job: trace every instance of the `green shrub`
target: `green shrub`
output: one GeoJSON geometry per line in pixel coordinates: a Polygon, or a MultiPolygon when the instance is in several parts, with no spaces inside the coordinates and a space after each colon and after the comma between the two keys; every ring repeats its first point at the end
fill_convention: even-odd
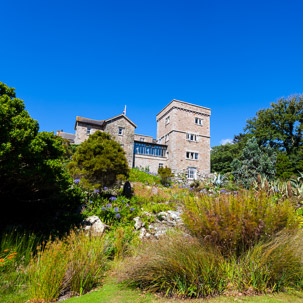
{"type": "Polygon", "coordinates": [[[187,228],[202,241],[207,243],[211,243],[221,250],[224,255],[231,255],[235,253],[239,256],[244,251],[248,249],[260,240],[268,240],[276,233],[285,228],[291,230],[297,228],[299,223],[299,218],[289,200],[277,201],[263,192],[257,193],[240,192],[236,194],[221,194],[216,197],[210,196],[205,194],[198,197],[189,197],[184,200],[184,205],[183,220],[187,228]]]}
{"type": "Polygon", "coordinates": [[[73,154],[72,159],[68,166],[70,171],[74,178],[80,179],[80,182],[85,186],[90,187],[91,185],[101,190],[106,186],[113,186],[116,181],[124,179],[129,176],[129,170],[128,165],[123,148],[115,141],[111,137],[108,133],[98,131],[88,137],[89,138],[78,146],[75,153],[73,154]]]}
{"type": "Polygon", "coordinates": [[[134,203],[135,199],[128,199],[122,196],[117,197],[111,196],[109,199],[100,197],[100,198],[92,200],[88,202],[86,208],[83,212],[83,215],[86,217],[93,215],[98,216],[101,220],[103,222],[107,224],[114,225],[119,225],[127,223],[132,222],[133,218],[137,216],[139,212],[138,204],[134,203]]]}
{"type": "Polygon", "coordinates": [[[219,294],[223,291],[225,282],[222,270],[220,266],[224,259],[218,254],[216,254],[202,245],[195,238],[186,237],[180,233],[164,236],[158,241],[153,241],[148,243],[139,249],[135,257],[126,260],[124,269],[119,273],[120,279],[126,281],[131,285],[153,292],[161,292],[167,295],[171,295],[195,297],[219,294]]]}
{"type": "Polygon", "coordinates": [[[173,175],[170,168],[168,167],[161,167],[158,169],[158,173],[160,176],[160,183],[164,186],[170,186],[171,182],[171,178],[173,175]]]}

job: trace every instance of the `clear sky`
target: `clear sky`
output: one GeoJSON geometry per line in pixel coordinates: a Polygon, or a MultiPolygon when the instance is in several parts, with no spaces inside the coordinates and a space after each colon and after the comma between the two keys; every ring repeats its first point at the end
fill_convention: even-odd
{"type": "Polygon", "coordinates": [[[41,130],[74,132],[75,116],[102,120],[120,114],[127,104],[127,116],[138,125],[136,133],[156,136],[156,114],[173,99],[177,99],[211,108],[211,146],[218,145],[242,131],[247,119],[254,116],[258,110],[268,107],[280,97],[303,92],[303,0],[272,1],[266,0],[191,0],[184,1],[132,0],[83,1],[47,0],[28,1],[0,0],[1,8],[0,26],[1,30],[0,43],[0,81],[16,88],[17,96],[25,101],[26,107],[32,117],[38,120],[41,130]]]}

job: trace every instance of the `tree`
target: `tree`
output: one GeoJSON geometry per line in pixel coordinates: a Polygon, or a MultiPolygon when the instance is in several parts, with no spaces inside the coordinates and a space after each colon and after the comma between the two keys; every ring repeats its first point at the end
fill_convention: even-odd
{"type": "Polygon", "coordinates": [[[91,135],[90,135],[88,139],[79,145],[75,153],[72,158],[72,160],[68,167],[74,178],[81,179],[82,184],[90,184],[97,188],[101,189],[106,186],[112,186],[120,176],[128,177],[129,173],[129,170],[124,150],[122,148],[119,143],[111,139],[111,136],[104,132],[98,131],[91,135]]]}
{"type": "Polygon", "coordinates": [[[233,170],[232,172],[237,182],[243,185],[247,188],[257,179],[258,174],[266,178],[271,181],[275,176],[276,153],[274,151],[270,146],[266,146],[263,151],[260,148],[255,137],[248,140],[240,158],[241,159],[236,159],[230,164],[233,170]]]}
{"type": "Polygon", "coordinates": [[[222,145],[213,147],[211,151],[211,170],[212,172],[216,172],[222,174],[224,174],[232,171],[231,164],[234,159],[239,157],[241,153],[240,147],[239,144],[225,144],[227,145],[222,145]]]}
{"type": "Polygon", "coordinates": [[[64,217],[77,208],[80,203],[81,197],[78,190],[71,187],[73,180],[63,168],[62,165],[63,150],[61,138],[56,137],[53,133],[43,132],[38,133],[39,127],[38,122],[31,118],[29,114],[25,109],[24,102],[16,97],[14,89],[0,82],[0,199],[2,208],[0,214],[0,228],[12,224],[16,225],[21,224],[39,229],[44,228],[51,229],[56,223],[56,229],[60,229],[58,222],[59,216],[64,217]]]}
{"type": "Polygon", "coordinates": [[[256,117],[248,120],[245,130],[255,136],[259,144],[263,146],[268,145],[277,149],[278,150],[286,151],[287,155],[296,154],[300,146],[303,146],[302,134],[303,130],[303,95],[296,95],[286,98],[282,98],[276,103],[271,103],[271,108],[261,110],[257,112],[256,117]]]}

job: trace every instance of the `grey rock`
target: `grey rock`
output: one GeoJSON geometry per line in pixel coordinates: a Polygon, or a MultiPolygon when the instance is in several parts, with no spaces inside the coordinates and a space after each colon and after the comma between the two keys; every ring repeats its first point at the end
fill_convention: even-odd
{"type": "Polygon", "coordinates": [[[110,227],[101,221],[99,217],[95,216],[91,216],[87,218],[82,222],[82,226],[84,226],[84,230],[87,231],[91,232],[91,233],[96,235],[101,234],[103,234],[105,230],[109,229],[110,227]]]}
{"type": "Polygon", "coordinates": [[[135,225],[134,226],[136,230],[138,230],[146,224],[142,222],[140,218],[141,217],[135,217],[133,220],[135,221],[135,225]]]}

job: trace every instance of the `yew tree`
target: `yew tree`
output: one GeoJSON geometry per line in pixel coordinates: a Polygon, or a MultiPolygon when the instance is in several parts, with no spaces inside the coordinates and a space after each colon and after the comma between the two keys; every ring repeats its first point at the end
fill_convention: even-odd
{"type": "Polygon", "coordinates": [[[91,135],[90,135],[88,139],[79,145],[75,153],[72,158],[72,160],[68,167],[73,177],[79,179],[83,185],[91,185],[92,187],[101,189],[104,187],[109,187],[114,185],[119,178],[127,178],[129,174],[129,169],[124,150],[123,149],[118,142],[114,141],[108,133],[98,131],[91,135]]]}

